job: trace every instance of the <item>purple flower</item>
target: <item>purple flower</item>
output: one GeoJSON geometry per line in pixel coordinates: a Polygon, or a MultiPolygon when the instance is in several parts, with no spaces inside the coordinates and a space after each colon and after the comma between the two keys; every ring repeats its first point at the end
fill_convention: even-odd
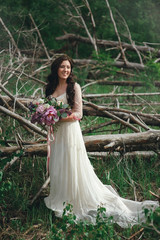
{"type": "Polygon", "coordinates": [[[32,115],[31,122],[34,123],[39,122],[40,116],[42,116],[38,113],[36,112],[32,115]]]}
{"type": "Polygon", "coordinates": [[[28,106],[29,109],[32,113],[35,109],[36,107],[31,101],[28,106]]]}

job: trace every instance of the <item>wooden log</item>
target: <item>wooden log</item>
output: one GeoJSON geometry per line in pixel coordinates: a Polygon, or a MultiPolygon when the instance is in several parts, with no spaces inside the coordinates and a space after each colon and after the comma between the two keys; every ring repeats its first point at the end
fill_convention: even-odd
{"type": "MultiPolygon", "coordinates": [[[[66,40],[77,41],[86,43],[91,44],[90,39],[86,37],[83,37],[79,35],[75,34],[70,34],[68,33],[62,36],[56,37],[56,40],[60,41],[62,40],[66,40]]],[[[100,47],[119,47],[119,43],[118,41],[114,41],[108,40],[97,39],[97,45],[100,47]]],[[[160,56],[160,50],[158,50],[152,47],[140,45],[135,45],[136,49],[139,51],[149,53],[149,52],[154,53],[156,53],[157,56],[160,56]]],[[[130,44],[123,42],[121,43],[122,47],[129,50],[135,51],[134,47],[130,44]]]]}
{"type": "Polygon", "coordinates": [[[33,203],[38,197],[45,188],[49,185],[50,181],[50,177],[48,177],[40,189],[34,197],[30,202],[31,206],[33,203]]]}
{"type": "MultiPolygon", "coordinates": [[[[127,159],[136,159],[134,158],[139,157],[145,159],[150,159],[152,157],[156,156],[156,153],[153,151],[132,151],[134,152],[130,152],[124,153],[124,158],[127,159]]],[[[115,152],[115,151],[113,152],[88,152],[88,156],[91,157],[95,157],[99,160],[100,159],[110,160],[111,157],[115,157],[117,158],[121,157],[121,153],[119,152],[115,152]]]]}
{"type": "MultiPolygon", "coordinates": [[[[124,81],[126,80],[122,81],[111,81],[103,79],[96,80],[96,81],[92,79],[86,79],[85,81],[90,83],[90,85],[92,84],[107,85],[111,85],[122,86],[126,86],[139,87],[147,85],[143,82],[137,81],[124,81]]],[[[82,86],[82,90],[84,87],[86,86],[82,86]]]]}
{"type": "Polygon", "coordinates": [[[18,114],[15,113],[9,110],[2,106],[0,106],[0,112],[1,112],[15,119],[21,124],[25,125],[31,129],[32,130],[41,135],[45,137],[47,136],[47,132],[42,130],[42,129],[38,127],[34,124],[33,124],[29,121],[18,114]]]}
{"type": "Polygon", "coordinates": [[[24,155],[34,155],[34,154],[36,155],[45,156],[47,152],[47,144],[43,143],[45,144],[41,144],[27,145],[23,145],[23,149],[19,146],[4,147],[0,147],[0,156],[6,156],[18,151],[22,149],[24,151],[24,155]]]}
{"type": "MultiPolygon", "coordinates": [[[[84,141],[87,151],[90,152],[100,151],[104,152],[104,151],[108,152],[112,151],[121,152],[145,151],[159,151],[160,147],[160,130],[149,130],[149,131],[137,133],[118,134],[98,135],[84,136],[84,141]]],[[[23,145],[23,147],[24,155],[35,155],[46,156],[47,152],[47,144],[34,144],[30,145],[23,145]]],[[[12,147],[0,147],[1,157],[9,155],[14,152],[15,152],[21,149],[17,146],[12,147]]]]}
{"type": "MultiPolygon", "coordinates": [[[[127,62],[127,64],[122,61],[118,61],[110,62],[105,61],[104,64],[107,66],[114,66],[120,68],[136,69],[140,70],[144,70],[145,68],[145,66],[141,64],[132,62],[127,62]]],[[[78,65],[97,65],[98,63],[98,61],[89,59],[73,59],[75,64],[78,65]]]]}
{"type": "MultiPolygon", "coordinates": [[[[126,121],[126,120],[130,119],[129,113],[130,115],[130,113],[134,115],[140,115],[142,120],[146,123],[145,124],[152,126],[160,126],[160,114],[148,114],[132,111],[131,110],[119,109],[103,106],[104,111],[105,109],[110,112],[111,111],[118,117],[126,121]],[[119,112],[116,112],[117,111],[119,112]]],[[[96,110],[91,107],[84,104],[83,107],[83,114],[87,116],[95,116],[104,117],[111,118],[103,112],[96,110]]],[[[25,105],[29,104],[34,99],[33,97],[27,98],[18,97],[17,99],[25,105]]],[[[7,96],[3,96],[3,98],[7,103],[11,104],[12,102],[12,100],[7,96]]],[[[0,102],[2,105],[3,101],[2,103],[0,99],[0,102]]],[[[156,103],[156,105],[160,104],[160,103],[156,103]]],[[[133,122],[131,119],[131,123],[133,122]]],[[[136,102],[135,105],[137,106],[136,102]]],[[[129,105],[128,103],[127,105],[129,105]]]]}
{"type": "Polygon", "coordinates": [[[100,135],[85,136],[84,138],[87,151],[104,151],[104,149],[107,151],[114,151],[112,150],[121,151],[119,152],[124,151],[126,152],[131,151],[142,150],[142,151],[146,148],[147,151],[151,150],[160,149],[160,130],[150,130],[148,131],[139,133],[123,134],[100,135]]]}
{"type": "Polygon", "coordinates": [[[127,121],[122,120],[122,119],[115,115],[114,115],[113,111],[112,113],[104,109],[103,109],[99,106],[93,103],[89,102],[86,103],[94,109],[104,113],[104,114],[110,118],[118,121],[123,125],[131,129],[135,132],[139,132],[139,129],[138,129],[127,121]]]}
{"type": "MultiPolygon", "coordinates": [[[[90,79],[86,79],[85,81],[90,83],[90,85],[94,84],[105,85],[111,85],[122,86],[126,86],[139,87],[146,86],[146,83],[145,82],[137,81],[129,81],[123,80],[119,81],[115,80],[111,81],[105,79],[101,79],[94,81],[96,80],[90,79]]],[[[156,87],[160,87],[160,82],[158,81],[154,81],[153,83],[156,87]]],[[[86,86],[82,86],[82,90],[84,87],[86,86]]]]}
{"type": "Polygon", "coordinates": [[[129,97],[144,96],[153,96],[158,95],[156,96],[160,95],[160,92],[156,92],[152,93],[122,93],[114,94],[110,93],[98,94],[83,94],[83,97],[88,99],[103,98],[109,98],[109,97],[111,98],[116,97],[114,98],[121,97],[129,97]]]}
{"type": "MultiPolygon", "coordinates": [[[[104,64],[107,66],[114,66],[120,68],[136,69],[141,70],[143,70],[147,67],[143,65],[138,63],[132,62],[127,62],[127,64],[122,61],[118,61],[110,62],[105,61],[104,64]]],[[[32,62],[37,63],[46,64],[46,69],[50,64],[50,63],[48,59],[34,58],[21,58],[20,60],[26,63],[30,63],[32,62]]],[[[73,59],[74,63],[79,66],[90,65],[97,65],[98,63],[98,61],[90,59],[73,59]]]]}
{"type": "MultiPolygon", "coordinates": [[[[160,118],[159,116],[155,117],[156,116],[155,114],[145,115],[146,114],[142,115],[140,113],[141,118],[145,124],[152,126],[160,126],[160,118]]],[[[103,112],[101,112],[98,110],[92,108],[88,106],[84,105],[83,108],[83,114],[86,116],[96,116],[110,118],[108,115],[103,112]]],[[[130,117],[129,113],[121,112],[119,108],[119,112],[117,112],[113,111],[114,115],[126,121],[129,119],[130,119],[130,117]]],[[[130,120],[131,123],[134,121],[130,120]]]]}

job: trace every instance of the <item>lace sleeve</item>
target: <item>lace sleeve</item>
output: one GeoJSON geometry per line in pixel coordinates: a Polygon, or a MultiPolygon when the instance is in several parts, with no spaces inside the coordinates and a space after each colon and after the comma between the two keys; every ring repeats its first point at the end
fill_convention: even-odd
{"type": "Polygon", "coordinates": [[[74,114],[75,119],[79,120],[81,119],[83,115],[82,106],[82,97],[81,88],[79,84],[77,83],[75,83],[74,90],[75,88],[75,92],[74,105],[72,111],[74,114]]]}

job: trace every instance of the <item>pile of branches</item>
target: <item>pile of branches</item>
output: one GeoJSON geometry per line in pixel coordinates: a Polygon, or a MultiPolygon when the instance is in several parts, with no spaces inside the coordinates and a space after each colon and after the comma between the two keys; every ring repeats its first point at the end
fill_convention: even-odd
{"type": "MultiPolygon", "coordinates": [[[[0,17],[0,22],[8,36],[10,40],[10,47],[8,51],[4,48],[1,52],[2,56],[1,67],[0,92],[0,109],[2,122],[6,115],[18,122],[31,136],[34,136],[35,141],[25,141],[18,133],[18,145],[11,146],[11,144],[6,142],[7,147],[1,147],[1,154],[3,157],[20,149],[23,149],[25,155],[29,153],[36,154],[46,154],[46,143],[41,144],[37,142],[36,136],[43,137],[43,141],[46,141],[47,132],[39,127],[33,124],[27,119],[28,111],[28,103],[36,97],[39,92],[41,96],[44,95],[43,90],[46,84],[43,79],[40,79],[41,73],[45,73],[53,60],[61,54],[55,54],[54,51],[48,51],[43,40],[40,32],[31,14],[29,14],[31,21],[34,28],[30,32],[36,32],[40,42],[38,49],[36,44],[33,51],[29,49],[25,51],[20,49],[13,36],[1,18],[0,17]],[[15,87],[14,91],[9,90],[7,87],[13,79],[15,82],[15,87]],[[19,82],[21,82],[21,89],[23,89],[23,96],[19,95],[20,91],[18,87],[19,82]],[[31,89],[35,89],[31,97],[29,93],[31,89]],[[6,63],[6,56],[9,52],[9,59],[6,63]],[[43,52],[38,59],[37,57],[37,53],[43,52]],[[27,85],[33,86],[28,90],[27,85]]],[[[100,125],[91,127],[83,130],[83,134],[90,133],[97,129],[114,124],[120,124],[121,128],[129,128],[133,134],[116,134],[115,137],[112,133],[112,138],[106,133],[104,137],[97,135],[83,138],[86,144],[87,151],[118,151],[122,153],[133,151],[138,151],[140,145],[144,147],[140,149],[151,150],[159,154],[159,131],[151,128],[160,126],[160,115],[154,111],[150,114],[137,111],[122,109],[117,102],[117,107],[112,107],[100,104],[97,105],[91,101],[92,99],[96,100],[98,99],[111,98],[116,100],[120,97],[134,96],[145,96],[160,95],[160,92],[152,93],[138,93],[116,94],[112,93],[108,94],[85,94],[85,89],[92,84],[125,85],[136,87],[137,86],[143,86],[145,83],[126,81],[109,81],[108,78],[94,81],[92,80],[82,87],[84,103],[84,115],[89,116],[96,116],[111,119],[100,125]],[[129,140],[128,135],[130,139],[133,137],[132,144],[129,140]],[[143,135],[147,136],[145,140],[143,135]]],[[[94,48],[97,52],[98,56],[98,46],[116,46],[120,51],[119,57],[123,57],[123,63],[117,63],[118,57],[115,61],[115,65],[120,67],[124,66],[143,70],[144,66],[140,51],[143,52],[157,53],[157,57],[159,57],[160,52],[152,48],[134,45],[132,40],[130,37],[131,44],[122,43],[108,1],[106,1],[115,30],[118,38],[118,42],[98,40],[91,36],[82,16],[75,4],[72,4],[84,26],[86,32],[90,37],[89,39],[71,34],[67,34],[61,38],[61,37],[56,40],[67,39],[73,39],[77,41],[82,41],[93,44],[94,48]],[[140,64],[136,63],[132,64],[128,62],[125,56],[125,50],[128,49],[136,51],[140,60],[140,64]]],[[[84,65],[85,69],[89,65],[92,67],[97,64],[98,60],[86,59],[74,59],[75,64],[78,66],[84,65]]],[[[128,76],[132,76],[134,74],[120,70],[122,72],[128,76]]],[[[154,85],[159,87],[159,82],[155,81],[154,85]]],[[[94,24],[94,19],[92,16],[92,24],[94,24]]],[[[90,9],[88,4],[86,8],[90,9]]],[[[159,101],[153,104],[159,104],[159,101]]]]}
{"type": "MultiPolygon", "coordinates": [[[[59,54],[52,51],[48,51],[45,45],[39,30],[31,14],[30,18],[34,27],[31,31],[36,33],[40,41],[40,46],[37,51],[37,45],[32,49],[20,50],[13,36],[1,18],[0,21],[10,40],[10,45],[9,49],[1,49],[0,84],[0,115],[1,125],[0,130],[2,137],[0,149],[1,160],[7,157],[13,155],[10,161],[3,167],[2,171],[5,171],[21,157],[29,155],[31,156],[35,155],[46,156],[47,150],[47,131],[34,124],[32,124],[28,118],[29,109],[28,104],[38,96],[44,95],[43,90],[46,84],[41,76],[47,71],[51,63],[59,54]],[[6,119],[13,119],[12,123],[16,129],[13,133],[11,139],[5,139],[5,128],[7,124],[6,119]],[[25,129],[30,139],[24,139],[21,129],[25,129]],[[21,151],[20,157],[12,153],[17,153],[21,151]],[[13,87],[11,90],[11,84],[13,80],[13,87]],[[17,87],[20,82],[22,87],[17,87]],[[21,95],[21,89],[23,90],[21,95]]],[[[122,108],[119,103],[118,98],[124,96],[135,97],[136,93],[120,94],[111,93],[109,94],[85,94],[85,89],[92,84],[99,84],[118,85],[120,84],[132,86],[141,86],[145,83],[127,82],[128,81],[121,82],[111,81],[105,79],[91,81],[82,87],[83,93],[83,104],[84,116],[93,116],[108,119],[104,123],[83,129],[83,135],[88,134],[107,126],[121,126],[118,130],[120,134],[107,134],[84,136],[84,141],[88,152],[97,154],[97,152],[112,154],[118,153],[123,156],[132,153],[137,154],[137,151],[142,153],[159,154],[160,144],[160,130],[156,130],[160,125],[160,114],[153,110],[150,114],[139,111],[127,110],[122,108]],[[111,98],[117,101],[116,107],[100,103],[96,104],[97,100],[105,98],[111,98]],[[120,133],[125,129],[127,133],[120,133]],[[128,128],[131,133],[128,133],[128,128]]],[[[155,50],[147,46],[135,46],[133,42],[129,45],[122,43],[118,34],[111,10],[109,4],[108,6],[118,39],[118,42],[98,40],[90,35],[89,39],[78,36],[68,34],[56,40],[67,39],[73,39],[77,41],[84,41],[93,44],[98,56],[98,46],[117,46],[120,52],[113,64],[118,67],[123,67],[144,70],[145,67],[140,52],[151,52],[155,53],[155,50]],[[125,49],[131,49],[136,51],[140,59],[140,63],[131,63],[127,61],[125,54],[125,49]],[[124,61],[117,61],[121,56],[124,61]]],[[[90,71],[96,67],[98,60],[88,59],[74,59],[75,64],[78,66],[90,67],[90,71]]],[[[118,71],[127,76],[133,76],[133,73],[127,72],[121,69],[118,71]]],[[[160,95],[160,92],[154,93],[139,93],[140,96],[148,94],[148,96],[156,95],[160,95]]],[[[40,191],[47,186],[49,182],[49,177],[42,187],[40,191]]],[[[154,81],[155,86],[159,86],[159,82],[154,81]]],[[[80,12],[77,12],[78,15],[83,22],[80,12]]],[[[159,57],[159,49],[156,56],[159,57]]],[[[36,199],[36,195],[32,202],[36,199]]],[[[109,63],[105,62],[106,66],[109,63]]],[[[156,102],[157,106],[160,103],[156,102]]],[[[72,6],[77,9],[75,5],[72,6]]]]}

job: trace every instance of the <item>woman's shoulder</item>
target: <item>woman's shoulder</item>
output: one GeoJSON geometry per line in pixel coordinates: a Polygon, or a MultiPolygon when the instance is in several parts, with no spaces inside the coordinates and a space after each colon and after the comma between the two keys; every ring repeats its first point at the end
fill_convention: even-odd
{"type": "Polygon", "coordinates": [[[74,86],[75,90],[77,89],[81,89],[81,87],[79,83],[75,82],[74,86]]]}

